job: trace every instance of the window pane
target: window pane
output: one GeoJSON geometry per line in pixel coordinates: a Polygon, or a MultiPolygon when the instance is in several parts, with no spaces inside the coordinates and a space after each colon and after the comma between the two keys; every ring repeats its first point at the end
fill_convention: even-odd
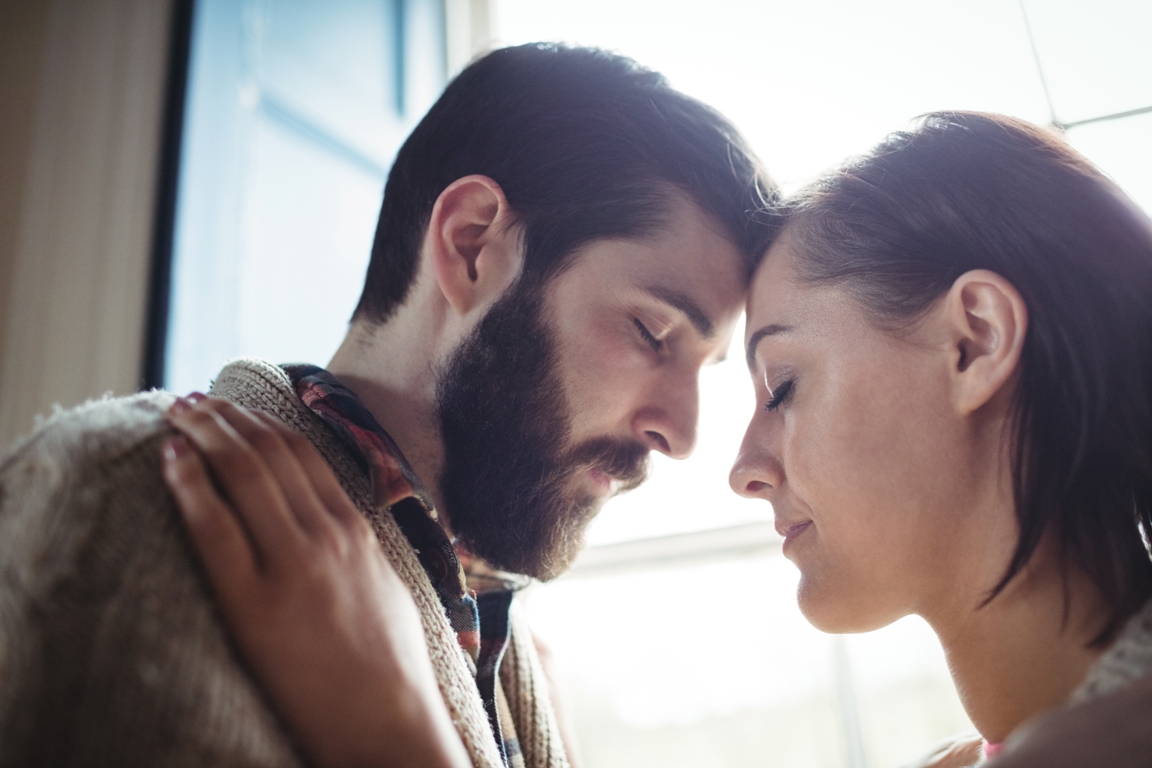
{"type": "Polygon", "coordinates": [[[1145,212],[1152,214],[1152,113],[1075,127],[1068,131],[1066,137],[1070,143],[1112,177],[1145,212]]]}
{"type": "Polygon", "coordinates": [[[852,680],[857,700],[868,764],[877,768],[887,768],[908,763],[927,752],[935,743],[957,734],[974,730],[956,694],[942,650],[932,629],[920,617],[910,616],[878,631],[845,637],[851,663],[852,680]]]}
{"type": "MultiPolygon", "coordinates": [[[[833,638],[814,629],[801,614],[794,599],[799,574],[778,551],[716,562],[569,576],[557,582],[533,587],[525,600],[534,627],[553,649],[586,764],[598,768],[639,765],[756,767],[775,764],[796,768],[849,765],[836,677],[833,638]]],[[[876,633],[848,637],[850,688],[854,688],[868,766],[887,768],[916,758],[941,739],[972,728],[955,695],[939,645],[925,622],[912,616],[876,633]]]]}
{"type": "Polygon", "coordinates": [[[1065,123],[1152,106],[1152,46],[1148,43],[1152,34],[1152,3],[1129,0],[1028,0],[1025,4],[1035,40],[1038,58],[1042,66],[1057,118],[1065,123]]]}
{"type": "Polygon", "coordinates": [[[258,118],[254,127],[245,201],[245,218],[241,236],[242,259],[239,278],[236,355],[261,357],[280,362],[301,361],[325,363],[341,341],[362,286],[382,194],[383,178],[337,157],[274,120],[258,118]]]}
{"type": "Polygon", "coordinates": [[[800,615],[793,598],[797,572],[779,554],[703,565],[612,574],[593,578],[574,577],[533,588],[526,601],[533,626],[552,647],[560,665],[563,687],[580,737],[586,765],[602,768],[656,765],[671,768],[708,765],[747,766],[777,765],[801,768],[844,764],[837,700],[830,672],[831,639],[813,629],[800,615]]]}
{"type": "Polygon", "coordinates": [[[303,361],[325,364],[341,339],[362,285],[386,175],[393,153],[445,84],[443,4],[437,0],[334,0],[320,4],[303,0],[201,0],[196,7],[173,261],[173,276],[165,386],[180,392],[204,388],[228,358],[253,355],[279,362],[303,361]]]}
{"type": "Polygon", "coordinates": [[[943,109],[971,109],[1008,113],[1043,123],[1050,118],[1018,0],[970,0],[950,3],[915,0],[811,0],[807,2],[752,0],[716,0],[706,3],[670,3],[659,0],[585,0],[575,5],[564,0],[497,0],[498,34],[509,44],[552,38],[614,49],[664,73],[674,85],[718,108],[740,127],[778,181],[790,185],[810,178],[852,153],[865,151],[883,136],[921,113],[943,109]]]}

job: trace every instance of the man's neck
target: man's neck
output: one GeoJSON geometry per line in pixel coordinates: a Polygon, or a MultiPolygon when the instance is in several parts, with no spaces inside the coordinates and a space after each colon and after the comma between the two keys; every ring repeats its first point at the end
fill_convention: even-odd
{"type": "Polygon", "coordinates": [[[435,407],[435,367],[426,347],[420,348],[419,338],[406,338],[403,333],[383,332],[381,327],[355,321],[348,334],[326,368],[355,394],[401,450],[439,509],[443,508],[439,495],[438,480],[443,462],[443,453],[435,407]]]}
{"type": "Polygon", "coordinates": [[[1028,718],[1064,704],[1086,676],[1103,649],[1088,646],[1102,628],[1105,615],[1104,599],[1085,574],[1072,568],[1065,579],[1060,574],[1051,542],[1043,541],[1024,573],[1018,574],[1002,593],[981,609],[977,607],[985,595],[969,594],[953,610],[926,617],[941,639],[956,686],[966,710],[977,729],[992,743],[999,743],[1028,718]]]}

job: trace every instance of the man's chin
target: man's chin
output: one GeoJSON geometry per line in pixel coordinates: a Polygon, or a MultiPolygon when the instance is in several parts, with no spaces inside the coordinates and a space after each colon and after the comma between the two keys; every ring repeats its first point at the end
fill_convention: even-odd
{"type": "Polygon", "coordinates": [[[623,480],[596,466],[584,465],[567,470],[566,477],[553,485],[554,493],[541,495],[550,502],[512,511],[519,505],[509,500],[504,510],[512,512],[498,520],[488,517],[472,521],[473,525],[452,526],[470,552],[497,568],[547,581],[557,578],[568,571],[583,548],[587,529],[609,499],[639,486],[645,479],[647,471],[635,471],[623,480]]]}
{"type": "Polygon", "coordinates": [[[636,488],[645,480],[646,474],[622,480],[596,468],[590,468],[578,473],[570,490],[570,505],[564,516],[564,523],[554,526],[550,533],[550,544],[541,547],[542,556],[532,559],[531,571],[519,571],[541,581],[550,581],[566,573],[584,548],[587,529],[601,511],[608,500],[636,488]]]}
{"type": "Polygon", "coordinates": [[[608,498],[616,493],[617,484],[610,479],[608,493],[603,495],[585,495],[579,504],[575,504],[571,507],[563,525],[559,525],[553,530],[551,544],[547,549],[547,556],[540,561],[538,572],[531,575],[542,581],[549,581],[562,575],[568,571],[584,548],[588,527],[599,514],[608,498]]]}
{"type": "Polygon", "coordinates": [[[513,556],[499,548],[486,551],[483,546],[469,547],[470,551],[497,569],[530,577],[543,582],[551,581],[567,572],[583,548],[583,535],[581,534],[576,542],[569,537],[564,546],[551,549],[542,558],[539,552],[527,557],[520,553],[513,556]]]}
{"type": "Polygon", "coordinates": [[[587,527],[600,511],[608,497],[593,496],[584,491],[577,502],[571,502],[552,525],[535,529],[533,533],[526,536],[526,527],[520,526],[515,530],[498,531],[488,528],[477,538],[462,536],[463,542],[470,552],[497,568],[531,577],[541,581],[553,580],[568,571],[584,546],[587,527]]]}

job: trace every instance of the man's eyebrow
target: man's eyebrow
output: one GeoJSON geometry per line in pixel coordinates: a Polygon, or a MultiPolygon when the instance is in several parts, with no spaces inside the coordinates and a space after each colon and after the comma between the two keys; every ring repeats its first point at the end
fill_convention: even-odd
{"type": "Polygon", "coordinates": [[[715,325],[694,300],[685,294],[675,290],[661,286],[648,286],[643,289],[653,297],[667,304],[683,313],[704,339],[712,339],[716,333],[715,325]]]}
{"type": "Polygon", "coordinates": [[[749,339],[746,350],[746,359],[749,370],[754,369],[754,358],[756,349],[762,339],[766,337],[788,332],[793,330],[791,326],[776,324],[771,324],[758,329],[749,339]]]}

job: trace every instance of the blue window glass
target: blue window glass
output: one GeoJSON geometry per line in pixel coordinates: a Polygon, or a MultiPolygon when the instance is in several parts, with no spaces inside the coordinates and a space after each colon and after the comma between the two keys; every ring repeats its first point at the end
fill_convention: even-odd
{"type": "Polygon", "coordinates": [[[177,391],[203,390],[226,360],[240,356],[260,356],[277,362],[304,361],[325,364],[341,339],[361,288],[388,167],[402,140],[438,95],[446,80],[443,2],[428,0],[198,0],[195,10],[175,227],[164,386],[177,391]]]}

